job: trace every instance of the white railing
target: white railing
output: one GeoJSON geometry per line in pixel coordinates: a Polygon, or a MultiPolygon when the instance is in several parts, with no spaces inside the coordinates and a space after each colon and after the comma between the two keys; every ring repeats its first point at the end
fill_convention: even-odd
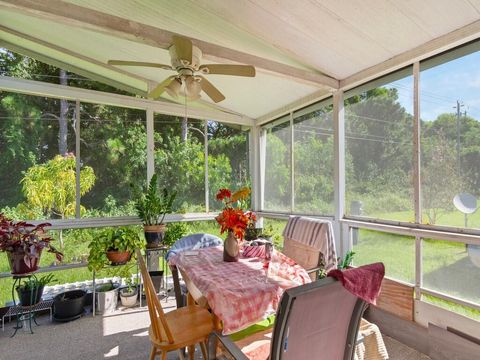
{"type": "MultiPolygon", "coordinates": [[[[60,220],[62,219],[35,221],[28,221],[35,224],[38,223],[47,222],[52,225],[45,229],[50,230],[91,229],[112,226],[118,226],[141,225],[141,222],[139,218],[135,216],[124,216],[122,217],[98,218],[66,219],[60,220]]],[[[212,221],[219,213],[187,213],[185,214],[170,214],[166,215],[164,221],[166,223],[179,222],[212,221]]],[[[76,263],[62,264],[55,266],[42,267],[37,271],[42,272],[50,272],[67,270],[75,268],[81,268],[89,266],[87,262],[83,262],[81,263],[76,263]]],[[[0,279],[13,277],[10,272],[2,272],[0,275],[0,279]]]]}

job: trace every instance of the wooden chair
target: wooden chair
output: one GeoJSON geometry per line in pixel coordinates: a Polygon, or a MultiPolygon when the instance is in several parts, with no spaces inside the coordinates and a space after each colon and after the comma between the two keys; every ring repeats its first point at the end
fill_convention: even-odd
{"type": "Polygon", "coordinates": [[[149,330],[149,336],[151,341],[152,347],[150,355],[150,360],[154,359],[158,353],[162,360],[167,359],[167,352],[177,350],[179,354],[180,359],[183,359],[183,352],[180,350],[188,346],[189,350],[189,358],[193,360],[194,354],[194,346],[199,343],[202,351],[203,357],[207,359],[207,350],[206,345],[209,335],[214,329],[212,317],[208,310],[193,304],[189,304],[188,306],[165,313],[156,294],[154,287],[139,249],[137,249],[136,253],[143,280],[151,324],[149,330]]]}
{"type": "Polygon", "coordinates": [[[313,280],[318,279],[320,271],[327,271],[336,267],[336,255],[332,224],[330,221],[298,216],[292,216],[290,217],[283,233],[284,239],[284,244],[282,252],[307,270],[313,280]]]}

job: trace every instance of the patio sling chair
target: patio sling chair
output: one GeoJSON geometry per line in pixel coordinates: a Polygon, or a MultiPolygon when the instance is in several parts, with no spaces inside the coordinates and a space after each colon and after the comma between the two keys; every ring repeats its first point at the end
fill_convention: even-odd
{"type": "Polygon", "coordinates": [[[324,270],[326,272],[337,267],[337,263],[334,236],[332,223],[327,220],[310,218],[301,216],[290,216],[283,232],[284,240],[284,246],[282,252],[307,270],[313,280],[318,279],[320,271],[324,270]]]}
{"type": "MultiPolygon", "coordinates": [[[[213,331],[214,327],[212,317],[208,310],[202,308],[196,305],[191,305],[165,313],[164,313],[157,295],[140,250],[137,248],[136,253],[143,281],[151,324],[149,330],[149,335],[152,346],[150,356],[150,360],[155,359],[157,354],[161,354],[161,359],[166,360],[168,351],[178,351],[181,359],[183,359],[183,353],[181,349],[187,347],[191,347],[199,343],[204,357],[207,358],[207,352],[206,345],[209,334],[213,331]]],[[[193,352],[189,354],[190,359],[193,359],[193,352]]]]}
{"type": "Polygon", "coordinates": [[[361,318],[366,306],[366,302],[352,294],[343,287],[341,282],[329,277],[304,285],[286,290],[282,298],[278,309],[273,332],[269,334],[264,333],[253,342],[241,348],[228,337],[215,332],[210,335],[209,342],[209,350],[210,360],[217,359],[215,352],[218,340],[225,350],[222,354],[223,358],[239,360],[267,360],[301,360],[305,359],[332,360],[353,360],[354,352],[358,330],[361,318]]]}
{"type": "MultiPolygon", "coordinates": [[[[218,237],[214,235],[202,233],[194,234],[185,236],[176,241],[172,246],[165,256],[165,260],[168,262],[171,257],[183,251],[200,249],[215,246],[219,246],[223,244],[223,241],[218,237]]],[[[175,266],[170,266],[174,287],[177,309],[186,306],[186,297],[187,291],[186,286],[181,285],[178,270],[175,266]]]]}

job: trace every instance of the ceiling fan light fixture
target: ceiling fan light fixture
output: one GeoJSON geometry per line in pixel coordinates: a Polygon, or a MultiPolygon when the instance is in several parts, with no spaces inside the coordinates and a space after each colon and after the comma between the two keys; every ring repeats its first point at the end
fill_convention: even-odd
{"type": "Polygon", "coordinates": [[[201,88],[200,79],[193,76],[187,76],[185,80],[185,94],[189,100],[198,100],[200,97],[201,88]]]}
{"type": "Polygon", "coordinates": [[[171,82],[165,89],[165,90],[171,97],[176,98],[178,97],[182,88],[182,84],[181,79],[177,78],[176,78],[171,81],[171,82]]]}

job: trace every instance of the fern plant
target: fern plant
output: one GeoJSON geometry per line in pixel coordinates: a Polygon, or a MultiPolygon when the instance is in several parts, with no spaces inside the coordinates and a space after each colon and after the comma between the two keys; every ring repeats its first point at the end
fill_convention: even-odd
{"type": "Polygon", "coordinates": [[[171,213],[173,208],[173,203],[176,197],[176,192],[170,192],[165,188],[160,192],[157,185],[157,176],[155,173],[150,180],[148,185],[141,196],[136,200],[135,206],[137,213],[145,226],[162,225],[166,214],[171,213]]]}
{"type": "Polygon", "coordinates": [[[346,254],[344,260],[343,258],[343,262],[339,257],[338,265],[338,269],[342,270],[346,269],[350,266],[352,265],[354,254],[355,256],[355,252],[353,251],[348,251],[346,254]]]}

